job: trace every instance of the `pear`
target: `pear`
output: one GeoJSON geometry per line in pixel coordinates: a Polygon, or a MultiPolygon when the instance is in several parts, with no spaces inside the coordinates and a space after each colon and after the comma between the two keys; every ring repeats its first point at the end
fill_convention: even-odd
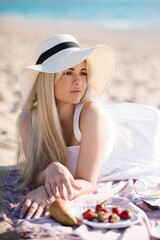
{"type": "Polygon", "coordinates": [[[71,212],[68,203],[67,205],[67,201],[61,199],[57,199],[49,205],[49,212],[51,217],[56,221],[62,224],[62,225],[69,226],[75,225],[78,224],[78,220],[77,219],[71,212]]]}

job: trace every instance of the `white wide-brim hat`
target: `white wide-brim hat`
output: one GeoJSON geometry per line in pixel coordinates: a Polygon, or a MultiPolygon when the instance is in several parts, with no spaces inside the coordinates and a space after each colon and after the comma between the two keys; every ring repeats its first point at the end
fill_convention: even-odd
{"type": "Polygon", "coordinates": [[[85,60],[87,60],[89,67],[90,85],[99,98],[103,94],[107,87],[112,75],[114,69],[115,59],[113,50],[109,47],[104,45],[98,45],[88,48],[81,49],[78,42],[73,36],[66,34],[60,34],[41,41],[38,45],[35,51],[35,65],[27,66],[20,72],[18,77],[21,90],[22,94],[22,110],[29,110],[33,105],[33,98],[29,104],[29,99],[31,92],[34,92],[34,85],[37,78],[39,72],[51,73],[55,73],[63,71],[85,60]]]}

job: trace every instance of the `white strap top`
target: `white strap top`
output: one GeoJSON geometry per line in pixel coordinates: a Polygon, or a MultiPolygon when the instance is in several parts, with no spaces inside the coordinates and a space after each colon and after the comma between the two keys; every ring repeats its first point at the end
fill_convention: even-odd
{"type": "Polygon", "coordinates": [[[75,137],[79,143],[80,141],[81,143],[81,139],[82,135],[80,131],[79,124],[79,119],[82,108],[84,104],[83,102],[82,104],[78,104],[75,109],[74,115],[73,128],[74,133],[75,137]]]}
{"type": "MultiPolygon", "coordinates": [[[[76,146],[69,146],[67,147],[68,157],[68,168],[72,175],[74,176],[75,174],[78,158],[79,154],[80,146],[78,145],[76,146]]],[[[74,114],[73,127],[74,135],[78,142],[80,143],[81,141],[82,135],[80,131],[79,124],[79,119],[82,108],[85,103],[80,104],[76,105],[75,111],[74,114]]]]}
{"type": "MultiPolygon", "coordinates": [[[[80,143],[81,141],[82,135],[80,131],[79,124],[79,120],[81,111],[83,107],[86,102],[76,105],[75,111],[74,114],[73,127],[74,135],[78,142],[80,143]]],[[[92,101],[95,101],[93,98],[92,101]]]]}

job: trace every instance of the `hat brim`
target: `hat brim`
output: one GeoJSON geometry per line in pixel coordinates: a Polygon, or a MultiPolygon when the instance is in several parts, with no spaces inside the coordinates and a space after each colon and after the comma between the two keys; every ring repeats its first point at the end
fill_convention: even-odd
{"type": "Polygon", "coordinates": [[[107,86],[112,74],[114,67],[115,58],[114,57],[114,53],[112,49],[104,45],[98,45],[93,47],[84,49],[74,48],[67,49],[60,52],[46,60],[43,64],[27,66],[21,70],[18,78],[20,86],[22,93],[22,108],[24,108],[36,80],[39,72],[54,73],[60,72],[72,67],[87,59],[91,69],[92,86],[99,96],[103,93],[107,86]]]}

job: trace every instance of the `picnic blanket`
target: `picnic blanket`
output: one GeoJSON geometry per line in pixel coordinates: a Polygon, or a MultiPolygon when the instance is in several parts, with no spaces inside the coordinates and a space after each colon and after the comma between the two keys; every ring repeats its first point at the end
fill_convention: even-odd
{"type": "Polygon", "coordinates": [[[77,226],[72,227],[64,226],[56,222],[48,216],[37,219],[24,220],[19,219],[19,213],[14,210],[24,196],[31,189],[27,188],[20,192],[15,192],[12,190],[20,184],[17,181],[19,173],[17,169],[12,169],[9,173],[6,182],[6,191],[4,197],[3,205],[8,207],[8,211],[0,214],[1,219],[3,219],[9,223],[15,230],[19,234],[26,238],[45,237],[58,237],[64,239],[77,240],[82,239],[86,240],[91,239],[96,239],[100,240],[103,239],[122,240],[143,239],[145,240],[150,239],[154,239],[150,234],[151,228],[157,225],[160,225],[160,211],[158,210],[154,211],[149,208],[142,202],[141,202],[136,205],[130,201],[138,196],[134,188],[134,182],[132,179],[124,181],[110,181],[98,183],[96,190],[92,193],[81,196],[69,202],[71,208],[76,207],[83,205],[94,205],[100,202],[102,202],[108,205],[113,205],[122,207],[124,209],[131,209],[132,207],[134,213],[139,219],[137,223],[127,228],[117,229],[99,229],[90,227],[84,224],[77,226]]]}

